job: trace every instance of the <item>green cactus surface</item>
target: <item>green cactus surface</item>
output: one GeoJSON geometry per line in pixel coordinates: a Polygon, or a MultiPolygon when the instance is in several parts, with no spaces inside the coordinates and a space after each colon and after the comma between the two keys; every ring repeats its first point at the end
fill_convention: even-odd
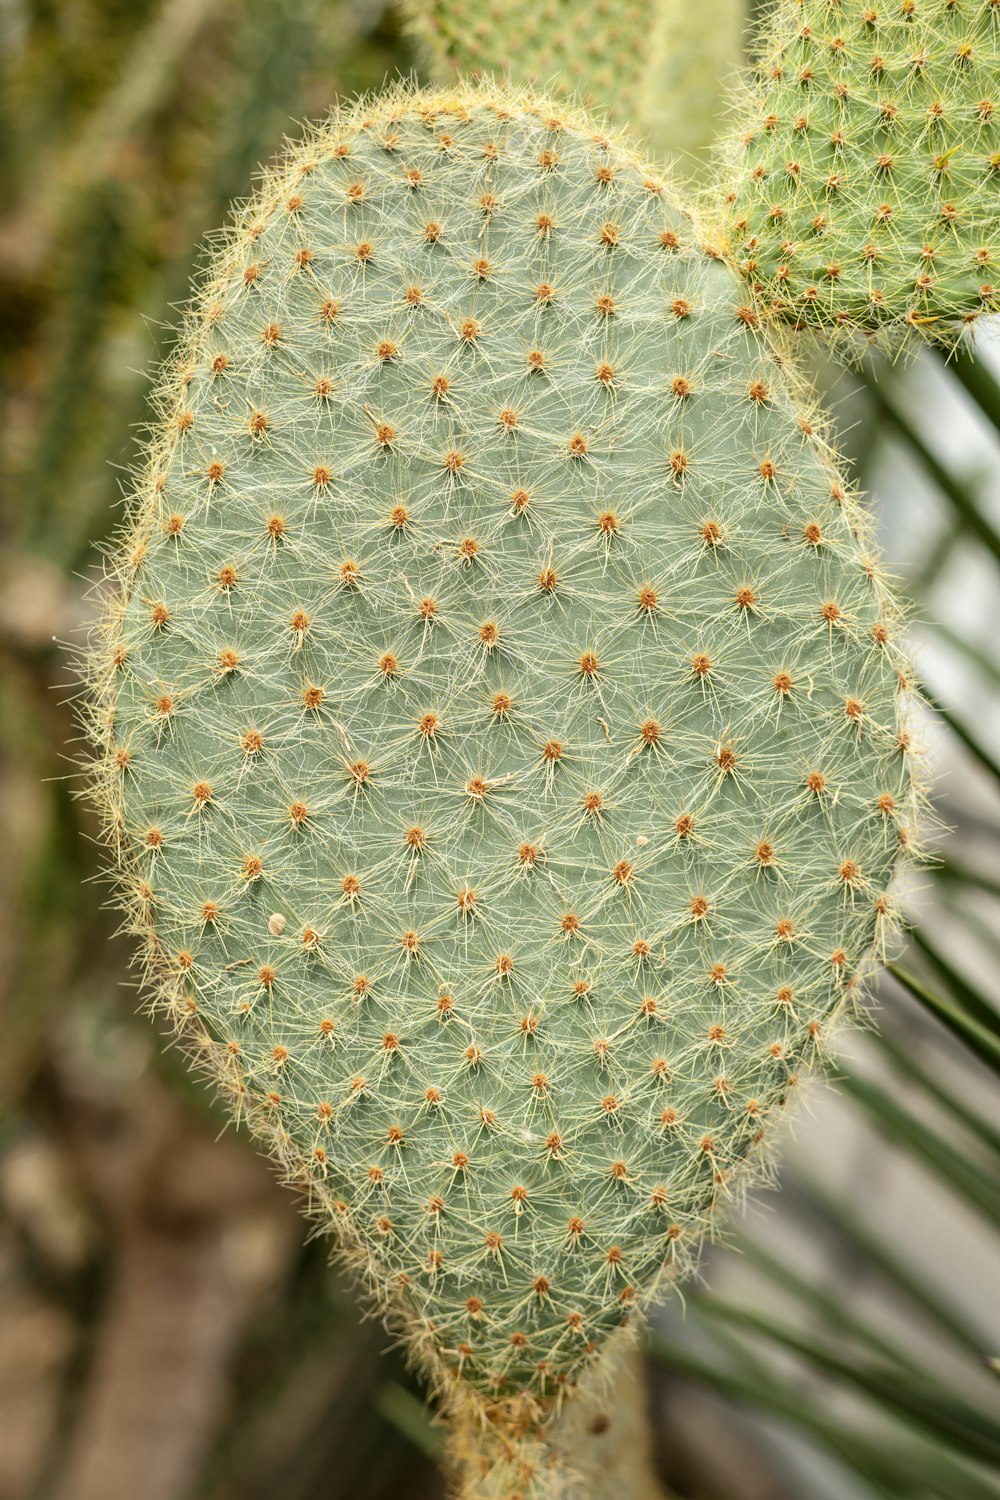
{"type": "Polygon", "coordinates": [[[401,11],[434,76],[442,80],[504,73],[516,85],[534,85],[562,93],[648,138],[653,151],[686,169],[705,156],[719,129],[726,79],[740,65],[745,0],[707,0],[695,7],[687,0],[548,0],[490,0],[400,0],[401,11]]]}
{"type": "Polygon", "coordinates": [[[774,1121],[853,998],[866,954],[890,916],[889,882],[912,815],[914,757],[902,718],[909,686],[895,605],[821,432],[725,259],[623,143],[559,106],[489,88],[393,95],[338,112],[277,166],[216,250],[175,362],[164,375],[147,467],[109,569],[113,600],[94,649],[101,792],[131,928],[142,935],[151,993],[241,1115],[264,1136],[431,1375],[492,1401],[528,1394],[543,1405],[595,1363],[609,1335],[687,1272],[719,1216],[761,1171],[774,1121]]]}
{"type": "Polygon", "coordinates": [[[590,6],[583,0],[487,0],[399,0],[402,13],[435,76],[443,80],[506,72],[515,84],[539,84],[574,93],[586,107],[611,111],[622,124],[637,112],[648,63],[649,29],[655,29],[663,0],[601,0],[590,6]]]}
{"type": "Polygon", "coordinates": [[[784,316],[807,326],[872,330],[909,323],[935,334],[941,325],[997,310],[1000,302],[1000,8],[999,0],[895,0],[867,5],[858,0],[780,0],[765,30],[757,79],[740,109],[749,126],[739,145],[731,211],[732,249],[763,300],[784,316]]]}

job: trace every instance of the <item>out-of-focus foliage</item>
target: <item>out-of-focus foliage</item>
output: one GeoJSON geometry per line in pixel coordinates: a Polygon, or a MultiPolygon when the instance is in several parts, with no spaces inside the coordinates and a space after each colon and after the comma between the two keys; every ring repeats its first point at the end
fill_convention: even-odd
{"type": "MultiPolygon", "coordinates": [[[[301,1250],[301,1222],[245,1139],[229,1132],[139,1017],[97,871],[91,816],[75,798],[69,671],[52,638],[71,639],[87,617],[91,546],[109,531],[145,412],[149,370],[166,347],[199,244],[294,123],[412,66],[406,43],[378,4],[354,0],[5,0],[0,7],[0,406],[0,551],[0,983],[4,1015],[0,1074],[0,1498],[10,1500],[368,1500],[439,1495],[435,1431],[380,1329],[359,1322],[318,1241],[301,1250]]],[[[862,483],[878,496],[884,553],[917,608],[923,678],[943,712],[929,727],[942,823],[941,855],[906,901],[917,930],[878,995],[880,1034],[859,1039],[787,1149],[782,1188],[709,1264],[708,1291],[671,1310],[654,1335],[653,1408],[657,1438],[676,1495],[708,1500],[985,1499],[996,1496],[996,1327],[988,1260],[997,1243],[999,1134],[990,1114],[1000,1023],[995,981],[1000,886],[996,619],[1000,554],[1000,398],[993,361],[926,357],[910,369],[823,376],[862,483]]]]}

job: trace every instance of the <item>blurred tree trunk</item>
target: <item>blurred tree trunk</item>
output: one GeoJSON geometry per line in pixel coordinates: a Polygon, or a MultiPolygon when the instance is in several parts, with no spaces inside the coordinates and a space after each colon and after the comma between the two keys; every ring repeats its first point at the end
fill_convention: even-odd
{"type": "Polygon", "coordinates": [[[145,1077],[115,1119],[84,1115],[71,1146],[88,1180],[88,1186],[110,1221],[115,1255],[110,1289],[64,1466],[51,1493],[56,1500],[189,1500],[227,1412],[232,1361],[250,1315],[286,1276],[299,1242],[299,1221],[289,1212],[264,1163],[236,1139],[220,1142],[159,1084],[145,1077]]]}

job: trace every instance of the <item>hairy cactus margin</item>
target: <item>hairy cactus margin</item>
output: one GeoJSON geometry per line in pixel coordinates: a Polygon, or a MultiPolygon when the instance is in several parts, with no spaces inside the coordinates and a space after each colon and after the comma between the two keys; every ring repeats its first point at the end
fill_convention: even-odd
{"type": "Polygon", "coordinates": [[[732,268],[626,143],[561,105],[486,86],[438,94],[402,90],[337,112],[272,170],[217,251],[159,395],[157,429],[109,570],[111,600],[90,660],[97,787],[128,925],[140,940],[150,1000],[282,1164],[454,1415],[468,1494],[568,1493],[573,1458],[545,1439],[567,1394],[600,1376],[606,1350],[687,1272],[725,1209],[760,1175],[783,1106],[856,998],[858,979],[893,912],[889,885],[916,799],[898,608],[874,557],[859,504],[836,470],[815,413],[768,342],[732,268]]]}

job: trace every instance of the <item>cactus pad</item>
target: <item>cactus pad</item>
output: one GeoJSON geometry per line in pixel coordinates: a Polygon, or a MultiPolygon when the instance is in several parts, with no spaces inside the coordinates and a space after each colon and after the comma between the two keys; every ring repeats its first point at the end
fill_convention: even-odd
{"type": "Polygon", "coordinates": [[[113,562],[116,595],[95,650],[102,791],[128,909],[157,1000],[224,1091],[265,1138],[429,1369],[492,1398],[526,1390],[542,1400],[577,1380],[615,1328],[686,1270],[720,1210],[757,1174],[773,1121],[852,996],[857,972],[889,907],[887,889],[912,797],[895,606],[864,541],[861,515],[726,262],[625,146],[557,107],[468,89],[444,96],[402,93],[337,114],[275,168],[215,255],[175,365],[165,376],[149,464],[113,562]]]}
{"type": "Polygon", "coordinates": [[[970,319],[1000,307],[1000,4],[995,0],[895,0],[862,5],[861,0],[780,0],[766,30],[757,82],[742,111],[750,123],[742,142],[732,210],[733,249],[765,300],[793,319],[814,327],[876,329],[909,322],[934,333],[942,320],[970,319]]]}

